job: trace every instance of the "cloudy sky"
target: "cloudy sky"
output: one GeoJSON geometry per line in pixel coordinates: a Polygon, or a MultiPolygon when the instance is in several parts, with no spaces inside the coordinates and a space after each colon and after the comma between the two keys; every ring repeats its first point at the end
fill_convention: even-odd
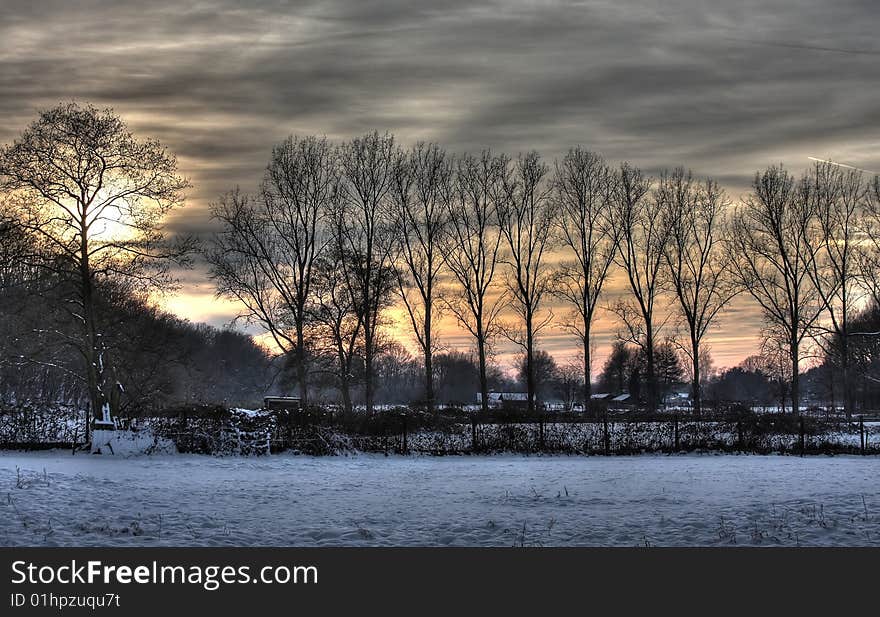
{"type": "MultiPolygon", "coordinates": [[[[600,152],[613,161],[628,160],[652,173],[679,164],[720,180],[735,201],[744,193],[755,170],[778,161],[797,171],[809,164],[808,156],[827,157],[870,170],[880,170],[880,49],[876,0],[647,0],[496,2],[437,0],[429,2],[352,0],[316,2],[207,0],[188,4],[179,0],[3,0],[0,39],[0,142],[11,142],[40,109],[71,99],[115,108],[138,134],[157,137],[177,153],[183,173],[193,181],[186,208],[169,223],[176,232],[208,232],[207,204],[235,184],[249,190],[257,184],[272,145],[289,134],[323,134],[339,140],[373,129],[393,131],[403,143],[434,139],[454,151],[494,148],[512,153],[535,148],[551,159],[577,143],[600,152]]],[[[710,337],[717,365],[731,365],[753,351],[760,320],[749,301],[737,302],[710,337]]],[[[235,314],[235,307],[214,300],[203,269],[183,273],[184,294],[164,300],[169,308],[192,320],[223,324],[235,314]]],[[[543,343],[562,359],[570,352],[570,341],[560,333],[549,333],[543,343]]],[[[603,315],[600,325],[603,346],[614,334],[614,323],[603,315]]],[[[464,337],[449,332],[450,345],[466,344],[464,337]]]]}

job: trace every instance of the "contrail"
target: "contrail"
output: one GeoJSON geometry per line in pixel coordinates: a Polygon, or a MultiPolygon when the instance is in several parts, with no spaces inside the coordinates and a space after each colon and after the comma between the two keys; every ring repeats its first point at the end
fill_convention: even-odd
{"type": "Polygon", "coordinates": [[[819,51],[846,54],[855,55],[880,55],[880,50],[866,49],[854,49],[824,46],[794,43],[790,43],[778,41],[765,41],[750,39],[731,37],[722,37],[728,40],[759,45],[813,51],[819,51]]]}
{"type": "Polygon", "coordinates": [[[826,163],[837,166],[850,169],[864,172],[869,174],[880,175],[876,172],[841,163],[836,162],[832,160],[818,158],[810,156],[809,155],[808,159],[817,162],[826,163]]]}

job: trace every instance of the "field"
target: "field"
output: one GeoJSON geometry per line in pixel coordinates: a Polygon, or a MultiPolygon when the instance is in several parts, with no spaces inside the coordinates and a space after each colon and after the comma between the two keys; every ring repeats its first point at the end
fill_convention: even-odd
{"type": "Polygon", "coordinates": [[[0,454],[0,545],[103,545],[108,546],[277,545],[300,546],[334,545],[599,546],[880,546],[880,456],[807,457],[740,455],[652,455],[609,457],[551,456],[457,456],[449,457],[360,455],[347,457],[162,455],[119,458],[55,452],[0,454]]]}

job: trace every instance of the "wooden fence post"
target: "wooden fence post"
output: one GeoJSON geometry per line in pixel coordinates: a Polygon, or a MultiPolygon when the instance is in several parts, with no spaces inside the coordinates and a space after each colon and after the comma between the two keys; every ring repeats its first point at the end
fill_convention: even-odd
{"type": "Polygon", "coordinates": [[[407,431],[407,415],[404,413],[402,417],[403,425],[403,445],[402,449],[404,454],[408,454],[407,431]]]}
{"type": "Polygon", "coordinates": [[[799,419],[799,436],[800,456],[803,457],[805,448],[805,443],[804,420],[802,416],[799,419]]]}
{"type": "Polygon", "coordinates": [[[84,433],[85,437],[85,442],[87,445],[90,441],[90,427],[92,418],[91,417],[91,413],[90,402],[86,402],[85,425],[85,429],[84,433]]]}
{"type": "Polygon", "coordinates": [[[477,433],[476,429],[477,423],[476,416],[472,414],[471,418],[472,446],[472,452],[476,452],[478,449],[477,437],[477,433]]]}
{"type": "Polygon", "coordinates": [[[545,448],[544,429],[543,415],[539,417],[539,448],[542,452],[545,448]]]}
{"type": "Polygon", "coordinates": [[[679,421],[677,413],[673,418],[674,430],[674,447],[675,451],[680,451],[680,442],[679,425],[679,421]]]}
{"type": "Polygon", "coordinates": [[[860,453],[864,456],[866,449],[866,436],[864,426],[864,420],[862,415],[859,419],[860,443],[860,453]]]}
{"type": "Polygon", "coordinates": [[[607,456],[610,452],[610,439],[608,427],[608,423],[607,412],[603,416],[603,436],[604,452],[607,456]]]}

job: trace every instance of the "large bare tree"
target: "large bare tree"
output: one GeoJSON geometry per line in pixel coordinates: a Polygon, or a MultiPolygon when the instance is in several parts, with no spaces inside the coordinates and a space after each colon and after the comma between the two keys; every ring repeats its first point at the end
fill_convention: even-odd
{"type": "Polygon", "coordinates": [[[550,287],[552,273],[548,259],[548,252],[551,245],[554,213],[551,197],[552,185],[545,180],[549,169],[536,152],[530,152],[519,157],[511,174],[506,176],[503,183],[503,194],[498,204],[499,222],[505,250],[502,257],[507,266],[505,280],[511,301],[511,307],[518,316],[517,322],[506,325],[502,330],[506,338],[521,348],[524,352],[528,411],[534,414],[537,388],[535,368],[535,342],[538,335],[552,320],[552,312],[541,317],[542,303],[550,287]]]}
{"type": "Polygon", "coordinates": [[[397,162],[392,193],[395,222],[399,244],[396,252],[398,265],[398,291],[405,308],[423,359],[425,374],[425,403],[429,412],[433,412],[435,405],[433,355],[437,348],[434,326],[441,306],[439,302],[440,278],[444,263],[442,247],[446,232],[453,185],[453,162],[443,149],[435,144],[419,143],[397,162]]]}
{"type": "Polygon", "coordinates": [[[329,355],[335,360],[335,369],[331,370],[337,381],[345,413],[349,416],[353,410],[353,399],[352,392],[357,380],[356,370],[358,360],[362,355],[363,312],[352,295],[353,288],[346,282],[344,264],[346,257],[337,244],[332,243],[316,263],[313,296],[309,305],[312,315],[311,341],[317,352],[329,355]]]}
{"type": "Polygon", "coordinates": [[[678,310],[687,330],[688,344],[680,346],[691,361],[693,410],[698,417],[702,412],[701,376],[704,368],[701,364],[705,357],[702,345],[703,340],[718,315],[738,292],[732,278],[731,252],[724,240],[724,214],[729,204],[723,191],[714,181],[707,179],[702,182],[695,181],[690,173],[680,168],[661,177],[657,193],[664,210],[665,225],[669,228],[669,237],[664,254],[668,268],[669,282],[677,300],[678,310]]]}
{"type": "Polygon", "coordinates": [[[274,148],[258,196],[250,197],[237,191],[226,194],[212,208],[212,216],[223,225],[206,253],[219,294],[239,301],[244,308],[243,318],[262,325],[282,352],[293,355],[300,397],[303,405],[308,403],[308,356],[306,332],[310,314],[308,309],[316,260],[324,249],[327,239],[323,223],[338,188],[337,150],[325,139],[313,137],[291,137],[274,148]]]}
{"type": "Polygon", "coordinates": [[[860,277],[864,288],[876,306],[880,306],[880,176],[876,176],[868,184],[866,191],[864,208],[860,217],[859,226],[862,236],[862,242],[858,245],[857,255],[860,277]]]}
{"type": "Polygon", "coordinates": [[[578,147],[569,151],[556,166],[554,184],[554,198],[558,215],[556,226],[559,242],[575,257],[560,263],[553,277],[553,292],[574,307],[573,314],[563,325],[577,336],[582,346],[583,360],[582,370],[584,410],[589,411],[591,392],[591,356],[593,341],[591,335],[592,325],[601,294],[616,254],[619,234],[611,219],[611,208],[615,190],[616,176],[612,168],[597,154],[578,147]]]}
{"type": "Polygon", "coordinates": [[[136,138],[112,110],[67,103],[42,112],[14,143],[0,149],[0,189],[19,205],[18,225],[38,238],[56,258],[42,264],[74,282],[75,298],[71,298],[76,319],[82,324],[81,351],[92,410],[102,427],[112,427],[112,418],[118,408],[121,388],[113,377],[114,369],[99,329],[97,311],[101,279],[136,281],[140,289],[167,289],[173,282],[170,266],[181,262],[193,248],[190,242],[169,243],[162,226],[168,213],[183,204],[183,192],[189,183],[178,174],[176,158],[156,140],[136,138]]]}
{"type": "Polygon", "coordinates": [[[475,340],[478,360],[482,412],[489,412],[487,357],[497,330],[497,320],[501,305],[493,289],[501,244],[501,235],[498,225],[498,202],[509,171],[509,159],[503,155],[493,155],[486,150],[478,157],[468,154],[457,161],[453,197],[447,204],[448,225],[445,239],[441,246],[445,262],[453,280],[444,293],[444,302],[460,323],[475,340]]]}
{"type": "Polygon", "coordinates": [[[375,381],[374,361],[380,340],[378,334],[384,309],[389,305],[389,297],[398,282],[393,257],[396,244],[392,196],[395,173],[401,154],[392,135],[374,132],[342,144],[340,155],[342,178],[339,195],[332,210],[332,232],[341,252],[347,258],[341,262],[345,282],[356,304],[363,313],[362,322],[364,345],[364,370],[365,400],[368,414],[374,411],[375,381]]]}
{"type": "Polygon", "coordinates": [[[624,330],[620,335],[623,339],[639,346],[645,355],[648,387],[647,402],[649,410],[656,410],[659,398],[655,354],[659,334],[666,320],[658,321],[655,304],[663,289],[665,256],[669,230],[662,215],[662,202],[650,194],[651,183],[640,170],[625,163],[618,171],[612,216],[620,236],[617,258],[627,277],[632,297],[618,300],[611,308],[621,320],[624,330]]]}
{"type": "Polygon", "coordinates": [[[798,181],[782,167],[774,166],[756,174],[752,192],[736,210],[730,227],[729,240],[735,258],[732,263],[739,283],[759,304],[770,329],[785,340],[791,371],[791,390],[792,410],[797,414],[800,409],[800,395],[799,380],[802,343],[811,332],[822,311],[822,304],[811,278],[815,255],[808,239],[813,213],[807,183],[798,181]]]}
{"type": "Polygon", "coordinates": [[[864,294],[860,268],[859,251],[863,242],[862,219],[869,196],[869,187],[860,171],[841,167],[831,162],[817,162],[803,180],[802,194],[810,201],[813,218],[807,237],[813,255],[809,262],[811,279],[825,312],[824,319],[816,321],[817,340],[840,370],[844,407],[847,418],[851,417],[854,405],[852,374],[852,358],[850,338],[853,334],[850,321],[864,294]]]}

